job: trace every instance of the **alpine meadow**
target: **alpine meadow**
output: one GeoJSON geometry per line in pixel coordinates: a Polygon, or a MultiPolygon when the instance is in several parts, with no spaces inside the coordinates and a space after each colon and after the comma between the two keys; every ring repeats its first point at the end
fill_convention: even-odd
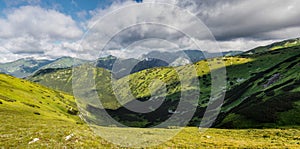
{"type": "Polygon", "coordinates": [[[255,1],[214,0],[208,1],[198,0],[123,0],[59,1],[20,0],[12,1],[0,0],[0,140],[0,148],[154,148],[265,148],[300,148],[300,23],[298,17],[300,13],[300,1],[295,0],[279,1],[255,1]]]}

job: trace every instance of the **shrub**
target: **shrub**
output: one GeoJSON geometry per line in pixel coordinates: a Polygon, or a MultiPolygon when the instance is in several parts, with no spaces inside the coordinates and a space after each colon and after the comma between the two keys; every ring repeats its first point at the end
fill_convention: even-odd
{"type": "Polygon", "coordinates": [[[289,110],[293,108],[293,101],[295,101],[299,99],[299,93],[285,93],[280,95],[272,97],[272,99],[271,100],[263,101],[258,101],[258,103],[246,106],[248,107],[241,110],[237,112],[249,118],[258,122],[265,123],[273,123],[277,121],[275,120],[278,120],[277,112],[284,112],[289,110]]]}
{"type": "Polygon", "coordinates": [[[29,103],[23,102],[21,102],[21,103],[30,107],[36,108],[34,107],[41,108],[39,106],[29,103]]]}
{"type": "Polygon", "coordinates": [[[0,98],[5,101],[8,102],[16,102],[16,100],[15,99],[11,99],[5,96],[0,95],[0,98]]]}
{"type": "Polygon", "coordinates": [[[70,107],[67,111],[67,113],[73,115],[77,115],[78,111],[78,110],[71,108],[70,107]]]}
{"type": "Polygon", "coordinates": [[[267,95],[265,96],[274,96],[275,94],[274,90],[264,93],[267,95]]]}
{"type": "Polygon", "coordinates": [[[290,91],[294,89],[296,87],[293,85],[289,85],[284,87],[283,86],[282,90],[288,92],[286,91],[290,91]]]}

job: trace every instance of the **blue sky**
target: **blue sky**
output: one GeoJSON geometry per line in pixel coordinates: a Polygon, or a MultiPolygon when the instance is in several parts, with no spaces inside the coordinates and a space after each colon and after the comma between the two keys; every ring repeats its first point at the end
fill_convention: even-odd
{"type": "MultiPolygon", "coordinates": [[[[80,18],[78,18],[77,13],[83,11],[89,11],[101,8],[102,9],[104,9],[112,4],[113,0],[28,0],[30,1],[24,0],[0,0],[0,11],[4,11],[6,9],[18,8],[19,7],[31,5],[32,6],[39,6],[43,8],[50,9],[54,9],[68,15],[73,16],[71,17],[77,21],[80,21],[80,18]]],[[[91,16],[87,15],[87,19],[91,16]]]]}

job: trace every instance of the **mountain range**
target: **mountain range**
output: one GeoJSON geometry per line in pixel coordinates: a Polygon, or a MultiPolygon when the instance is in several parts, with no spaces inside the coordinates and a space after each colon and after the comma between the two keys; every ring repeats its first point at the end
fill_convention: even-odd
{"type": "MultiPolygon", "coordinates": [[[[20,78],[24,78],[28,76],[32,75],[40,70],[49,69],[53,69],[66,68],[86,63],[91,63],[100,68],[104,68],[109,70],[113,70],[116,77],[120,78],[132,73],[140,71],[146,69],[156,67],[169,66],[178,66],[196,62],[207,58],[215,57],[221,54],[204,52],[197,50],[186,50],[183,52],[167,52],[153,51],[149,53],[142,56],[141,60],[132,58],[127,59],[123,59],[110,55],[106,57],[102,57],[93,62],[94,61],[85,60],[69,57],[62,57],[54,60],[42,59],[42,60],[31,58],[25,58],[17,60],[12,62],[6,63],[0,63],[0,72],[14,76],[20,78]],[[135,65],[137,65],[129,72],[127,72],[128,68],[135,65]],[[115,64],[116,60],[118,63],[115,64]],[[115,69],[112,68],[115,66],[115,69]]],[[[241,51],[231,51],[227,52],[224,52],[223,55],[235,55],[241,53],[241,51]]]]}
{"type": "MultiPolygon", "coordinates": [[[[233,141],[232,135],[236,138],[244,137],[249,139],[246,144],[253,143],[248,147],[256,147],[261,140],[270,146],[279,147],[273,142],[288,143],[290,147],[297,148],[299,139],[300,111],[300,50],[299,39],[293,39],[266,46],[260,47],[232,56],[214,57],[201,60],[195,63],[177,66],[155,67],[133,72],[122,77],[116,77],[112,67],[106,64],[107,68],[95,67],[95,63],[86,63],[81,61],[74,67],[68,67],[73,65],[73,58],[64,57],[56,63],[45,61],[39,61],[48,69],[40,69],[23,79],[0,73],[0,133],[0,146],[17,146],[23,148],[36,148],[52,146],[90,147],[104,147],[109,148],[116,147],[97,136],[96,137],[85,122],[89,122],[90,126],[109,126],[107,135],[110,135],[110,131],[118,131],[142,138],[152,136],[154,142],[166,136],[157,134],[172,131],[178,128],[174,123],[168,123],[161,128],[147,129],[141,128],[156,126],[173,116],[179,120],[189,114],[193,114],[187,126],[198,126],[202,122],[205,111],[212,114],[217,108],[221,109],[211,127],[223,129],[210,129],[204,134],[200,133],[196,127],[185,128],[179,135],[180,140],[171,140],[172,144],[178,144],[178,142],[184,142],[184,138],[197,138],[193,142],[200,142],[214,146],[233,145],[246,147],[244,143],[233,141]],[[192,98],[196,97],[194,91],[200,91],[196,110],[191,112],[189,108],[178,110],[176,109],[183,93],[192,98]],[[226,80],[226,87],[222,87],[220,91],[226,93],[222,103],[215,103],[223,94],[211,94],[212,88],[212,81],[220,80],[226,80]],[[136,128],[119,128],[115,125],[111,125],[102,115],[105,110],[111,117],[122,124],[136,128]],[[196,77],[191,78],[186,73],[179,79],[178,72],[192,67],[196,69],[196,77]],[[199,81],[199,87],[192,86],[182,86],[181,80],[199,81]],[[219,62],[224,62],[226,69],[226,76],[213,76],[212,73],[220,73],[222,68],[219,62]],[[127,107],[141,108],[151,112],[143,113],[128,110],[127,107]],[[147,102],[150,104],[143,107],[137,106],[135,101],[147,102]],[[89,86],[89,78],[94,78],[94,86],[89,86]],[[165,94],[160,86],[161,81],[165,83],[165,94]],[[75,99],[73,95],[77,96],[83,94],[84,99],[75,99]],[[155,95],[148,89],[152,88],[157,89],[155,95]],[[74,75],[76,69],[81,70],[79,75],[74,75]],[[155,105],[161,102],[160,106],[156,110],[155,105]],[[64,65],[60,65],[59,61],[63,61],[64,65]],[[210,105],[213,109],[206,109],[210,105]],[[134,97],[129,96],[130,91],[134,97]],[[269,129],[256,129],[258,128],[271,128],[269,129]],[[216,64],[213,68],[210,64],[216,64]],[[102,105],[98,105],[99,99],[102,105]],[[97,93],[95,98],[93,92],[97,93]],[[116,96],[121,97],[117,100],[116,96]]],[[[116,58],[115,57],[100,58],[99,61],[109,61],[116,58]]],[[[191,104],[189,98],[182,102],[187,105],[191,104]]],[[[203,120],[210,120],[210,115],[203,120]]],[[[201,127],[210,126],[205,124],[201,127]]],[[[165,147],[170,147],[169,143],[165,147]]]]}
{"type": "Polygon", "coordinates": [[[54,68],[66,68],[82,64],[87,62],[86,60],[76,59],[78,58],[66,57],[62,57],[55,60],[51,60],[43,59],[45,60],[40,60],[32,58],[27,58],[19,59],[19,60],[7,63],[0,63],[0,72],[14,76],[19,78],[23,78],[33,74],[39,70],[43,69],[54,68]]]}
{"type": "MultiPolygon", "coordinates": [[[[197,110],[189,124],[196,127],[200,122],[205,111],[211,100],[211,81],[218,78],[212,78],[211,71],[218,71],[218,67],[210,69],[209,62],[213,62],[217,63],[223,61],[226,66],[226,93],[223,105],[215,123],[212,125],[215,127],[228,128],[254,128],[299,125],[300,119],[299,115],[300,111],[299,97],[300,93],[300,80],[299,76],[300,50],[299,39],[292,39],[267,46],[261,47],[233,56],[214,57],[196,62],[192,65],[196,68],[197,72],[197,78],[200,82],[200,95],[197,110]]],[[[95,79],[96,90],[104,107],[110,114],[113,117],[124,124],[137,127],[149,127],[160,123],[171,116],[170,110],[174,112],[179,101],[182,92],[191,92],[193,88],[185,88],[181,89],[180,84],[176,70],[172,67],[156,67],[138,71],[124,77],[112,77],[114,73],[106,69],[93,67],[93,71],[95,79]],[[151,94],[148,88],[152,81],[157,79],[166,83],[167,91],[166,98],[161,107],[154,111],[146,114],[137,113],[128,110],[117,101],[111,85],[112,78],[118,83],[116,87],[121,91],[119,96],[123,97],[125,105],[132,105],[134,100],[146,101],[151,99],[151,94]],[[136,99],[133,99],[127,95],[130,90],[136,99]],[[123,85],[129,81],[129,90],[123,85]]],[[[66,68],[38,74],[29,77],[26,79],[49,87],[58,90],[73,94],[73,89],[76,88],[76,84],[72,86],[72,68],[66,68]]],[[[92,115],[98,111],[104,110],[95,105],[87,103],[81,106],[92,115]]],[[[88,117],[87,119],[97,124],[102,123],[97,120],[97,114],[92,117],[88,117]]],[[[176,66],[175,69],[182,69],[191,66],[191,64],[182,66],[176,66]]],[[[88,70],[82,74],[82,78],[86,78],[89,74],[88,70]]],[[[86,65],[80,65],[84,70],[89,67],[86,65]]],[[[78,84],[81,86],[84,82],[78,84]]]]}

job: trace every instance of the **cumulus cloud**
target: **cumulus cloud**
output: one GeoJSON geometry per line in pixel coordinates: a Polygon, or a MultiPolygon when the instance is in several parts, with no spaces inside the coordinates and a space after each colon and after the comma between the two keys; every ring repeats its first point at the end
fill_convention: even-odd
{"type": "Polygon", "coordinates": [[[78,41],[84,32],[77,26],[77,24],[71,17],[57,11],[53,10],[44,9],[38,6],[22,6],[24,7],[9,9],[4,11],[4,17],[0,18],[0,46],[2,50],[8,51],[15,55],[8,58],[3,59],[0,61],[14,60],[19,57],[23,55],[29,55],[31,56],[38,55],[41,57],[54,57],[54,55],[45,55],[51,51],[55,51],[52,53],[65,53],[64,50],[68,50],[69,46],[65,47],[64,45],[57,45],[56,41],[62,42],[66,42],[70,44],[74,41],[78,41]]]}
{"type": "Polygon", "coordinates": [[[15,55],[9,51],[4,48],[0,47],[0,51],[1,59],[0,63],[9,62],[9,61],[22,58],[23,57],[19,55],[15,55]]]}
{"type": "Polygon", "coordinates": [[[7,10],[6,14],[6,18],[0,20],[0,37],[5,38],[9,38],[13,37],[26,35],[34,37],[39,39],[44,38],[63,39],[67,38],[68,39],[72,39],[77,38],[81,36],[82,32],[77,26],[75,21],[72,18],[54,10],[47,10],[37,6],[24,6],[17,9],[7,10]]]}
{"type": "Polygon", "coordinates": [[[280,32],[287,29],[289,30],[296,27],[300,27],[300,19],[297,18],[300,16],[300,1],[296,0],[285,0],[287,1],[275,0],[270,1],[268,0],[262,0],[258,1],[246,0],[242,1],[238,0],[224,0],[220,1],[216,0],[204,1],[190,0],[185,1],[178,1],[177,5],[183,8],[186,8],[196,14],[211,30],[217,39],[226,41],[234,39],[243,38],[250,38],[263,40],[276,39],[282,39],[282,38],[299,36],[298,32],[282,32],[281,36],[277,35],[278,36],[273,36],[272,32],[280,32]]]}
{"type": "MultiPolygon", "coordinates": [[[[300,29],[300,8],[300,1],[296,0],[288,0],[284,1],[280,0],[262,0],[258,1],[246,0],[242,1],[238,0],[211,0],[207,1],[201,0],[143,0],[143,3],[137,3],[131,0],[118,0],[113,2],[111,6],[90,10],[79,11],[75,15],[82,20],[75,21],[69,16],[55,10],[45,9],[38,6],[27,6],[6,10],[4,14],[5,17],[0,18],[0,50],[6,50],[6,55],[15,54],[8,59],[12,60],[24,55],[29,54],[44,56],[52,58],[63,56],[71,56],[88,59],[94,59],[102,55],[112,54],[117,56],[128,57],[135,57],[151,50],[163,50],[167,51],[185,49],[198,49],[212,52],[233,50],[248,50],[257,46],[269,44],[273,42],[291,38],[299,37],[300,29]],[[87,29],[89,29],[83,41],[79,40],[87,29]]],[[[32,0],[32,3],[38,3],[38,0],[32,0]]]]}
{"type": "MultiPolygon", "coordinates": [[[[157,45],[157,47],[139,45],[138,47],[144,51],[156,50],[160,49],[179,50],[177,49],[171,49],[167,45],[161,44],[161,40],[165,40],[176,44],[181,49],[200,49],[204,43],[197,41],[206,40],[214,41],[213,37],[207,27],[197,18],[186,11],[172,5],[161,3],[146,3],[137,4],[131,1],[121,3],[115,3],[107,9],[103,10],[102,9],[98,10],[89,22],[87,23],[90,29],[82,44],[85,52],[89,51],[91,56],[98,57],[101,50],[107,50],[112,51],[109,53],[117,53],[112,50],[117,50],[124,49],[123,53],[129,52],[128,53],[127,57],[132,57],[132,49],[128,49],[129,46],[141,40],[152,39],[159,39],[157,40],[152,40],[152,44],[157,45]]],[[[212,43],[210,49],[218,50],[217,46],[212,43]]],[[[141,55],[144,53],[138,52],[134,54],[135,56],[139,53],[141,55]]]]}
{"type": "MultiPolygon", "coordinates": [[[[106,9],[100,9],[93,11],[93,18],[87,22],[88,26],[93,28],[90,35],[86,40],[85,46],[91,49],[99,48],[91,53],[96,56],[100,49],[106,48],[108,41],[109,43],[109,53],[117,54],[119,52],[126,57],[138,54],[133,54],[132,49],[126,49],[126,47],[135,42],[149,38],[162,38],[178,45],[179,49],[199,49],[214,52],[222,51],[237,50],[241,50],[245,51],[258,46],[270,44],[274,42],[289,38],[299,37],[300,21],[297,16],[300,16],[300,1],[296,0],[292,0],[282,1],[278,0],[270,1],[266,0],[256,1],[247,0],[243,1],[235,0],[226,0],[222,1],[216,0],[205,1],[193,0],[188,0],[184,1],[178,0],[169,1],[163,0],[144,0],[144,3],[153,2],[157,2],[157,5],[149,5],[145,8],[142,4],[134,7],[131,5],[136,5],[133,1],[117,2],[106,9]],[[180,13],[181,10],[190,12],[198,17],[205,25],[198,25],[195,18],[186,14],[180,13]],[[138,23],[151,22],[159,22],[165,25],[170,25],[166,27],[162,26],[158,27],[152,24],[142,25],[138,23]],[[182,9],[173,8],[174,12],[168,12],[170,5],[158,5],[164,3],[174,4],[182,9]],[[193,37],[189,38],[175,31],[176,29],[183,32],[191,35],[193,37]],[[125,8],[124,12],[121,11],[122,15],[118,15],[118,10],[125,8]],[[215,44],[214,37],[217,41],[219,47],[215,44]],[[148,7],[151,7],[148,12],[148,7]],[[110,17],[106,18],[107,14],[110,17]],[[195,46],[195,41],[198,46],[195,46]],[[116,35],[118,37],[111,37],[116,35]]],[[[151,49],[156,50],[160,48],[154,49],[150,46],[145,47],[141,46],[135,46],[144,51],[151,49]]],[[[151,42],[156,45],[160,45],[158,40],[151,42]]],[[[162,45],[161,49],[168,49],[168,46],[162,45]]]]}

